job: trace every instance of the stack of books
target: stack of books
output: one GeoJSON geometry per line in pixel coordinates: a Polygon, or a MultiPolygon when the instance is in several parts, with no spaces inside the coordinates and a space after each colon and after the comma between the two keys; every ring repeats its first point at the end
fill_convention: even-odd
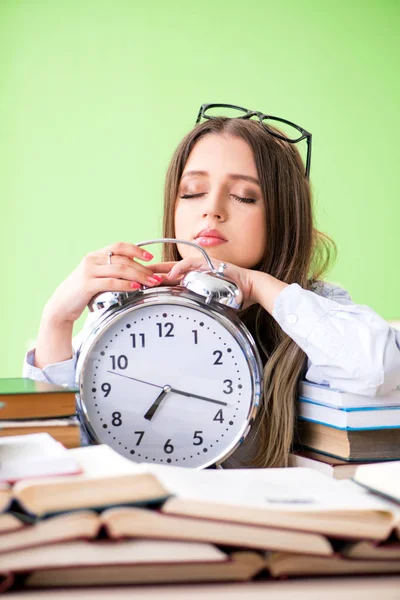
{"type": "Polygon", "coordinates": [[[80,475],[64,473],[58,464],[59,476],[18,480],[0,495],[2,517],[15,519],[0,535],[0,585],[3,589],[78,588],[93,586],[183,582],[226,582],[328,575],[400,573],[400,495],[397,483],[400,479],[400,462],[385,463],[390,469],[367,472],[360,471],[360,485],[349,481],[337,481],[311,469],[194,470],[170,466],[135,464],[104,445],[65,450],[81,469],[80,475]],[[398,501],[399,505],[369,492],[365,485],[398,501]]]}
{"type": "Polygon", "coordinates": [[[46,432],[50,434],[67,448],[72,448],[80,445],[80,430],[76,410],[75,392],[69,389],[43,382],[38,382],[25,378],[5,378],[0,380],[0,437],[46,432]]]}
{"type": "Polygon", "coordinates": [[[373,398],[332,389],[327,386],[319,385],[303,381],[300,385],[300,392],[298,400],[298,427],[295,452],[291,456],[291,465],[315,468],[336,478],[347,478],[353,475],[358,464],[400,459],[400,390],[398,389],[385,395],[373,398]]]}

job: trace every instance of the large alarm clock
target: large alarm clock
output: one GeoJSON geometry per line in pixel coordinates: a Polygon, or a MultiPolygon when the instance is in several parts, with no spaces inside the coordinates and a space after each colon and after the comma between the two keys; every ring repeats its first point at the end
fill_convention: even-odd
{"type": "Polygon", "coordinates": [[[76,378],[78,415],[91,443],[105,443],[124,456],[135,461],[198,468],[220,466],[244,440],[254,422],[262,388],[262,365],[254,340],[235,312],[242,303],[242,294],[237,285],[224,276],[224,262],[216,270],[205,250],[193,242],[164,238],[136,244],[142,246],[154,243],[187,243],[203,253],[209,269],[192,271],[186,275],[179,286],[148,288],[129,293],[103,293],[93,301],[91,308],[99,312],[78,351],[76,378]]]}

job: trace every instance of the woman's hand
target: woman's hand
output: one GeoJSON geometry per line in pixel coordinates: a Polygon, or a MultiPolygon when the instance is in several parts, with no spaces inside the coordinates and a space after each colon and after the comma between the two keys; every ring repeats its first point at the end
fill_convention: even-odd
{"type": "MultiPolygon", "coordinates": [[[[224,263],[228,266],[224,270],[224,275],[236,283],[243,293],[243,304],[242,308],[246,308],[256,303],[261,304],[271,315],[277,295],[288,285],[266,273],[236,266],[230,263],[224,263]]],[[[154,273],[161,274],[166,274],[163,279],[163,285],[174,285],[179,284],[181,280],[189,271],[196,270],[209,270],[209,266],[202,257],[188,257],[180,261],[159,263],[148,266],[154,273]]],[[[217,269],[222,261],[211,258],[212,265],[217,269]]]]}
{"type": "Polygon", "coordinates": [[[39,330],[35,355],[35,365],[42,369],[47,365],[65,361],[71,358],[73,353],[72,342],[73,324],[78,319],[93,296],[103,292],[112,291],[128,292],[140,288],[142,284],[148,287],[157,285],[162,281],[162,277],[157,275],[147,266],[140,264],[137,260],[148,261],[154,258],[151,254],[141,248],[129,243],[117,243],[85,256],[78,266],[56,290],[45,306],[39,330]]]}
{"type": "Polygon", "coordinates": [[[158,284],[162,281],[161,277],[156,275],[150,268],[139,263],[136,259],[147,261],[151,260],[154,256],[145,250],[129,243],[117,243],[91,253],[84,257],[78,266],[61,284],[47,303],[44,313],[47,318],[53,318],[61,322],[65,321],[74,322],[80,317],[91,298],[100,293],[110,291],[128,292],[137,289],[142,285],[150,287],[158,284]],[[110,259],[109,252],[113,252],[110,259]]]}
{"type": "MultiPolygon", "coordinates": [[[[166,274],[163,280],[163,285],[175,285],[179,284],[181,280],[189,271],[198,270],[209,270],[209,266],[202,257],[189,257],[180,261],[174,262],[167,262],[150,265],[150,269],[155,273],[162,274],[166,274]]],[[[224,270],[224,275],[235,282],[239,287],[243,294],[243,309],[256,302],[253,292],[253,284],[255,271],[236,266],[230,263],[224,263],[228,265],[224,270]]],[[[222,261],[211,258],[214,268],[218,268],[222,261]]]]}

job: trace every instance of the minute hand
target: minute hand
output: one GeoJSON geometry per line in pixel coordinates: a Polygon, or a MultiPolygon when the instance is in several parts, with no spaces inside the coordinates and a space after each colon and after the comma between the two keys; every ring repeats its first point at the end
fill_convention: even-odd
{"type": "Polygon", "coordinates": [[[192,393],[173,388],[170,389],[171,393],[173,392],[182,395],[195,398],[213,403],[225,406],[227,406],[227,402],[220,401],[192,393]]]}

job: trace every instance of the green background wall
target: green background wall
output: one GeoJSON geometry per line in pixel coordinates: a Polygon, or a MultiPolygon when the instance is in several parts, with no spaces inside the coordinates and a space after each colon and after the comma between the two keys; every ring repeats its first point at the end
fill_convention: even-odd
{"type": "Polygon", "coordinates": [[[398,236],[400,216],[399,187],[400,92],[399,59],[400,2],[396,0],[318,2],[314,0],[215,1],[138,2],[134,0],[0,0],[0,188],[1,218],[0,245],[2,310],[1,315],[0,376],[19,376],[26,347],[37,334],[42,307],[60,281],[64,279],[86,253],[118,240],[137,241],[160,234],[163,180],[170,155],[182,135],[191,127],[201,103],[214,101],[238,104],[294,120],[314,134],[314,152],[311,170],[318,225],[337,241],[340,256],[329,278],[348,288],[356,302],[370,305],[387,319],[400,318],[400,290],[398,236]]]}

